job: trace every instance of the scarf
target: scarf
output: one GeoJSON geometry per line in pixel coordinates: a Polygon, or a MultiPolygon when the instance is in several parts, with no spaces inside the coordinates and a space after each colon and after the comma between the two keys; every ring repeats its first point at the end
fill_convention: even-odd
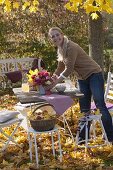
{"type": "Polygon", "coordinates": [[[67,37],[65,36],[64,35],[64,39],[63,46],[62,47],[58,47],[57,54],[57,61],[63,61],[63,59],[66,55],[67,48],[67,44],[69,41],[67,37]]]}

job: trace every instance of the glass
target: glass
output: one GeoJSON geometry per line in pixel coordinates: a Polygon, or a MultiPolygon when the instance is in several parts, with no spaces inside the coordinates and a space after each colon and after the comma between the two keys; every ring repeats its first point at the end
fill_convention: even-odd
{"type": "Polygon", "coordinates": [[[22,91],[25,92],[29,92],[29,88],[30,90],[27,77],[27,74],[23,72],[22,75],[22,91]]]}
{"type": "Polygon", "coordinates": [[[27,83],[22,83],[22,91],[25,92],[29,92],[29,84],[27,83]]]}

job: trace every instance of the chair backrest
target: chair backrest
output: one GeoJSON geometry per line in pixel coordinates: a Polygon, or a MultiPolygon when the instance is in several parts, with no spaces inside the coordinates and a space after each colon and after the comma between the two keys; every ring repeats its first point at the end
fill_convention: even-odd
{"type": "Polygon", "coordinates": [[[113,73],[109,72],[108,73],[107,82],[104,96],[106,102],[108,100],[113,100],[113,73]]]}
{"type": "Polygon", "coordinates": [[[25,57],[27,58],[17,58],[5,59],[1,59],[0,62],[0,74],[3,75],[6,73],[13,72],[11,71],[25,70],[29,70],[31,68],[33,60],[35,59],[33,58],[25,57]]]}

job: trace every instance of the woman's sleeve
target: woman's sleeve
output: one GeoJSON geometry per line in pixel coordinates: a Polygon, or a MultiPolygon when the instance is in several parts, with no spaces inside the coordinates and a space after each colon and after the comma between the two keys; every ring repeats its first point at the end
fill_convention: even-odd
{"type": "Polygon", "coordinates": [[[58,65],[56,70],[55,70],[54,74],[58,75],[58,76],[64,71],[65,67],[64,63],[62,61],[58,61],[58,65]]]}

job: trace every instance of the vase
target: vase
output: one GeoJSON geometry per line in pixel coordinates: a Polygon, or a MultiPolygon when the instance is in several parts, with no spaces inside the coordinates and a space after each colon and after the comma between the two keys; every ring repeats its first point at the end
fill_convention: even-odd
{"type": "Polygon", "coordinates": [[[45,90],[43,86],[41,85],[39,85],[39,94],[41,95],[45,95],[45,90]]]}

